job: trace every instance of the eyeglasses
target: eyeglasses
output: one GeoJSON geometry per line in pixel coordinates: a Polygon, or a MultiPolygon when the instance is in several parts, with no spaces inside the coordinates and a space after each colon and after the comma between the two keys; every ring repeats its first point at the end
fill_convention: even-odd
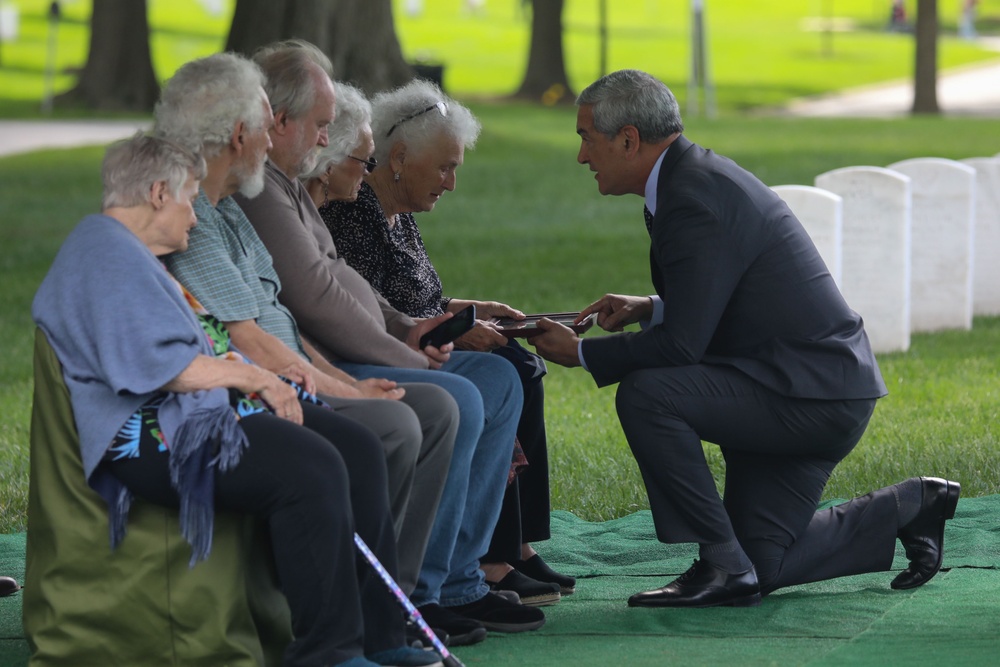
{"type": "Polygon", "coordinates": [[[371,173],[378,165],[377,160],[373,157],[369,159],[364,159],[350,155],[347,155],[348,158],[355,160],[364,164],[366,172],[371,173]]]}
{"type": "Polygon", "coordinates": [[[386,134],[386,137],[389,137],[395,129],[405,122],[420,116],[434,109],[438,109],[443,117],[447,117],[448,113],[448,108],[446,103],[442,101],[439,101],[426,108],[411,114],[405,117],[393,125],[386,134]]]}

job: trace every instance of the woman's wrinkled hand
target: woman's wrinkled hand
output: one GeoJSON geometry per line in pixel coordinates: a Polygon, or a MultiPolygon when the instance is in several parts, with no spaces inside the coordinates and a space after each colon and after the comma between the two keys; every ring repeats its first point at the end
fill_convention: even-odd
{"type": "Polygon", "coordinates": [[[488,352],[508,344],[508,340],[494,323],[477,319],[473,328],[455,341],[455,347],[462,350],[488,352]]]}
{"type": "Polygon", "coordinates": [[[297,361],[289,365],[277,373],[279,375],[285,377],[301,386],[305,391],[312,395],[316,396],[316,384],[312,373],[312,369],[304,362],[297,361]]]}
{"type": "Polygon", "coordinates": [[[275,374],[257,367],[261,374],[260,386],[255,391],[261,398],[274,412],[278,416],[300,425],[303,423],[302,405],[299,403],[297,391],[291,386],[283,381],[275,374]]]}
{"type": "Polygon", "coordinates": [[[523,312],[503,303],[495,301],[471,301],[476,307],[476,315],[478,319],[487,320],[490,318],[511,318],[519,320],[524,319],[525,315],[523,312]]]}

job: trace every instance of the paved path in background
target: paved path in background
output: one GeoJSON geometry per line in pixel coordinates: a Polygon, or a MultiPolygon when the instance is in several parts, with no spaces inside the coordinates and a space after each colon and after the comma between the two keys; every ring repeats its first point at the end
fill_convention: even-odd
{"type": "MultiPolygon", "coordinates": [[[[889,84],[881,84],[844,91],[834,95],[795,100],[776,114],[807,117],[900,117],[909,115],[913,99],[913,82],[908,80],[889,84]]],[[[939,75],[937,87],[939,108],[945,116],[971,116],[1000,118],[1000,60],[984,64],[971,65],[939,75]]]]}
{"type": "MultiPolygon", "coordinates": [[[[91,120],[69,121],[26,120],[0,120],[0,156],[28,152],[41,149],[103,144],[129,136],[139,129],[148,129],[150,121],[135,120],[123,121],[91,120]]],[[[896,82],[844,91],[835,95],[797,100],[774,114],[813,117],[900,117],[908,115],[912,102],[912,81],[896,82]]],[[[982,64],[972,65],[940,73],[938,83],[938,98],[943,114],[951,116],[976,116],[1000,118],[1000,59],[982,64]]],[[[1000,37],[982,39],[984,44],[1000,52],[1000,37]]]]}
{"type": "Polygon", "coordinates": [[[130,136],[140,129],[148,129],[151,121],[135,120],[124,121],[90,120],[56,121],[38,120],[23,121],[16,120],[0,120],[0,156],[28,152],[48,148],[58,148],[102,144],[130,136]]]}
{"type": "MultiPolygon", "coordinates": [[[[909,115],[913,99],[913,82],[908,79],[895,82],[878,84],[845,90],[835,94],[813,98],[805,98],[793,101],[776,114],[811,117],[900,117],[909,115]]],[[[975,116],[1000,118],[1000,59],[939,72],[937,88],[939,106],[943,114],[949,116],[975,116]]],[[[1000,37],[984,37],[979,39],[980,45],[1000,53],[1000,37]]]]}

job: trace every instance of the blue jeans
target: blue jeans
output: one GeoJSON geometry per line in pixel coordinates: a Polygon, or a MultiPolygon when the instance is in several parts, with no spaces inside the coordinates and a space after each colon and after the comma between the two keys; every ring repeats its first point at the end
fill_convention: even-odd
{"type": "Polygon", "coordinates": [[[400,382],[424,382],[438,385],[450,393],[459,405],[460,421],[450,468],[412,601],[417,606],[433,603],[449,606],[468,604],[484,597],[489,590],[479,566],[479,558],[487,552],[500,511],[523,399],[519,377],[511,364],[499,356],[476,352],[455,351],[441,370],[409,369],[341,362],[336,366],[358,379],[381,377],[400,382]]]}

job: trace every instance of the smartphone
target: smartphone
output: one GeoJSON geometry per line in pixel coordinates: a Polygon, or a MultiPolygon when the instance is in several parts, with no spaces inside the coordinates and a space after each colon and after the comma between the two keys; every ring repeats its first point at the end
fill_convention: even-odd
{"type": "Polygon", "coordinates": [[[455,314],[450,318],[439,324],[420,338],[419,345],[421,350],[430,345],[438,348],[457,339],[473,327],[476,319],[476,313],[474,303],[455,314]]]}

